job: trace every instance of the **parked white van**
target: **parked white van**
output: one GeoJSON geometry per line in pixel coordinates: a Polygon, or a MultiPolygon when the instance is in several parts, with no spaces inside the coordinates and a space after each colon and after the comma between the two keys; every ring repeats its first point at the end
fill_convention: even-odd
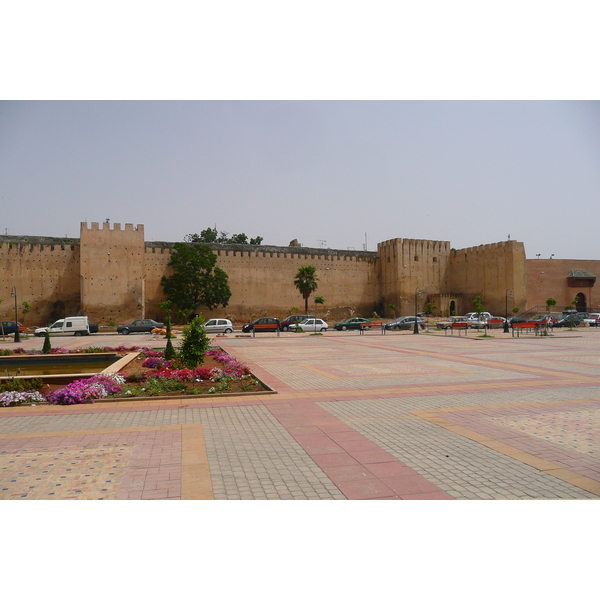
{"type": "Polygon", "coordinates": [[[86,336],[92,333],[98,333],[98,326],[94,324],[89,323],[87,316],[76,316],[74,317],[67,317],[57,321],[49,327],[45,327],[39,328],[34,331],[34,335],[38,337],[44,336],[47,330],[51,336],[56,335],[73,335],[86,336]]]}

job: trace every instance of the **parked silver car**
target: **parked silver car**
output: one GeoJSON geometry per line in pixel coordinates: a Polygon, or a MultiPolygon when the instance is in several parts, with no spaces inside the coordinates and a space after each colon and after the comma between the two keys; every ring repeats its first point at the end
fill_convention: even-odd
{"type": "Polygon", "coordinates": [[[291,330],[295,330],[298,325],[304,332],[322,332],[327,331],[328,327],[327,323],[321,319],[310,318],[312,319],[306,319],[297,324],[290,324],[289,327],[291,330]]]}
{"type": "Polygon", "coordinates": [[[234,329],[231,321],[226,319],[211,319],[205,323],[204,327],[207,333],[233,333],[234,329]]]}

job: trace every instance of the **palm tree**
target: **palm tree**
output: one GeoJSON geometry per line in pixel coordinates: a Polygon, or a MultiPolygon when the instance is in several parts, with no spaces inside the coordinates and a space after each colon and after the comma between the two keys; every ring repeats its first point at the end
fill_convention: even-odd
{"type": "Polygon", "coordinates": [[[316,274],[316,268],[312,266],[304,266],[299,268],[293,283],[304,299],[305,303],[305,313],[308,313],[308,300],[311,294],[316,290],[318,286],[317,282],[318,278],[316,274]]]}

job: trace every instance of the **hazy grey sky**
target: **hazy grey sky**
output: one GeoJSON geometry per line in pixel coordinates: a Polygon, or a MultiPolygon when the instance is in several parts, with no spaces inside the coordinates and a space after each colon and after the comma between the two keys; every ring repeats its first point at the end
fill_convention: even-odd
{"type": "Polygon", "coordinates": [[[263,237],[266,244],[286,245],[295,237],[305,246],[318,247],[324,239],[328,248],[364,248],[375,251],[377,242],[396,237],[447,240],[458,248],[511,239],[524,241],[528,257],[600,258],[597,236],[600,189],[600,103],[563,101],[9,101],[0,103],[0,194],[3,202],[1,233],[20,235],[78,236],[80,221],[144,223],[147,240],[181,241],[184,235],[217,225],[217,230],[263,237]]]}

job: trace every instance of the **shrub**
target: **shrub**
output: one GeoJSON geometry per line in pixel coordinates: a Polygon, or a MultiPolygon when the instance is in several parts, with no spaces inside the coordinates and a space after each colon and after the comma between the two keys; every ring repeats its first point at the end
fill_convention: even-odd
{"type": "Polygon", "coordinates": [[[20,379],[11,379],[4,382],[0,383],[0,392],[9,391],[25,392],[38,391],[44,385],[42,380],[38,378],[28,379],[20,379]]]}
{"type": "Polygon", "coordinates": [[[164,353],[164,358],[167,360],[172,360],[177,357],[176,356],[176,352],[172,344],[170,336],[167,340],[167,342],[166,347],[164,353]]]}
{"type": "Polygon", "coordinates": [[[204,328],[204,320],[201,313],[191,321],[190,325],[184,328],[183,333],[183,339],[180,348],[180,354],[182,359],[188,368],[194,368],[199,365],[203,364],[205,354],[209,348],[210,342],[208,337],[204,328]]]}
{"type": "Polygon", "coordinates": [[[51,345],[49,331],[47,330],[46,329],[44,342],[43,346],[42,351],[43,354],[48,354],[50,353],[52,348],[51,345]]]}

